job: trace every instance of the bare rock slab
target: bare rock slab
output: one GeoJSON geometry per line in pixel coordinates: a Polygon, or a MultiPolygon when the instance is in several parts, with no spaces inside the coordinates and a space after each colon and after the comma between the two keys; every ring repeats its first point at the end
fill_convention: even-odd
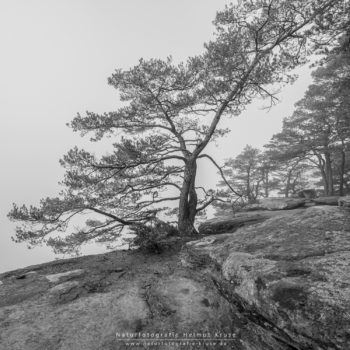
{"type": "Polygon", "coordinates": [[[350,195],[342,197],[341,196],[338,200],[338,205],[339,207],[350,208],[350,195]]]}
{"type": "Polygon", "coordinates": [[[267,217],[263,215],[255,214],[257,215],[243,215],[232,217],[215,218],[207,221],[199,225],[198,230],[200,234],[208,235],[217,234],[232,232],[243,226],[249,225],[261,222],[267,219],[267,217]]]}
{"type": "Polygon", "coordinates": [[[270,210],[287,210],[297,208],[304,206],[305,202],[305,199],[293,198],[264,198],[259,200],[259,207],[263,209],[270,210]]]}
{"type": "Polygon", "coordinates": [[[46,279],[53,283],[57,283],[58,282],[63,278],[71,278],[81,276],[84,272],[84,270],[80,269],[75,269],[77,270],[67,271],[68,272],[54,274],[46,275],[46,279]]]}
{"type": "Polygon", "coordinates": [[[219,236],[209,236],[199,241],[187,243],[188,255],[190,260],[213,261],[220,267],[223,278],[220,285],[223,292],[231,302],[240,305],[241,309],[257,322],[257,315],[268,323],[273,321],[274,327],[287,331],[296,349],[350,349],[350,213],[333,206],[314,206],[291,214],[287,211],[282,211],[264,222],[247,227],[243,227],[234,232],[219,236]]]}
{"type": "Polygon", "coordinates": [[[325,197],[320,197],[312,199],[313,202],[317,205],[331,205],[336,206],[338,205],[338,201],[340,197],[338,196],[327,196],[325,197]]]}
{"type": "MultiPolygon", "coordinates": [[[[181,336],[190,332],[196,334],[231,334],[226,346],[183,346],[184,349],[293,350],[349,350],[350,344],[350,213],[333,206],[315,206],[305,209],[266,211],[268,217],[264,221],[241,227],[230,233],[206,236],[202,239],[185,244],[181,251],[151,255],[136,251],[115,252],[58,261],[0,274],[0,280],[4,282],[0,289],[0,349],[23,350],[101,350],[152,349],[142,344],[135,346],[129,344],[136,339],[124,339],[122,334],[149,334],[173,332],[181,336]],[[37,272],[28,275],[29,270],[37,272]]],[[[171,350],[180,348],[171,344],[163,344],[156,348],[171,350]]]]}

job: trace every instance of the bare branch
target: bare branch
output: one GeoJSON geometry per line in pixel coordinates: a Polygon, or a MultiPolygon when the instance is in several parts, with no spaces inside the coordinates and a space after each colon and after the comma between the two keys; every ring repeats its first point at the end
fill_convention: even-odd
{"type": "Polygon", "coordinates": [[[239,193],[234,190],[227,180],[222,170],[222,169],[215,161],[212,157],[206,154],[203,154],[198,157],[199,158],[208,158],[215,166],[218,169],[221,176],[225,183],[234,194],[240,197],[242,197],[242,194],[239,193]]]}

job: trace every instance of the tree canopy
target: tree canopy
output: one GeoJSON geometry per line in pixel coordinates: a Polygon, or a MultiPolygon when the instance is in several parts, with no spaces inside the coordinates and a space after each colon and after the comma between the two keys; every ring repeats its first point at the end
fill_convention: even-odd
{"type": "MultiPolygon", "coordinates": [[[[248,203],[254,203],[260,197],[269,195],[269,191],[276,186],[276,180],[271,178],[271,172],[274,166],[265,156],[265,154],[257,148],[248,145],[242,151],[237,157],[228,159],[224,164],[223,171],[226,181],[220,180],[219,187],[225,189],[220,192],[220,196],[224,198],[231,203],[237,203],[241,204],[248,203]],[[229,182],[229,186],[225,182],[229,182]]],[[[225,206],[225,204],[218,203],[217,206],[225,206]]]]}

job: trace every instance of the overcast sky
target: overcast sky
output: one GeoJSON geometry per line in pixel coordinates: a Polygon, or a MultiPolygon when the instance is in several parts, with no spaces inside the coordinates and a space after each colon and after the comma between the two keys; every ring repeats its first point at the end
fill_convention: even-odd
{"type": "MultiPolygon", "coordinates": [[[[1,0],[0,25],[1,54],[0,59],[0,116],[1,120],[0,135],[1,182],[0,211],[0,272],[50,260],[56,258],[49,249],[42,246],[29,251],[24,244],[19,245],[12,242],[10,237],[14,232],[14,225],[5,218],[13,203],[37,204],[42,197],[57,195],[63,172],[57,161],[74,145],[83,146],[89,143],[65,126],[78,112],[83,113],[87,110],[101,112],[114,110],[118,107],[117,91],[107,85],[107,78],[117,68],[127,68],[136,64],[140,58],[165,58],[171,54],[176,61],[184,60],[189,56],[201,53],[204,42],[211,38],[214,29],[211,23],[218,11],[231,1],[223,0],[15,0],[1,0]]],[[[301,98],[310,81],[309,69],[305,67],[299,70],[300,78],[293,86],[285,88],[280,96],[282,102],[268,113],[258,108],[261,103],[254,103],[240,117],[231,119],[224,124],[232,129],[231,134],[209,149],[221,165],[225,158],[237,155],[247,143],[260,148],[272,135],[280,130],[282,118],[290,114],[296,101],[301,98]]],[[[210,166],[200,165],[199,183],[214,186],[216,181],[216,171],[210,166]]],[[[90,246],[83,253],[92,253],[100,251],[102,247],[90,246]]],[[[93,144],[101,151],[101,145],[93,144]]]]}

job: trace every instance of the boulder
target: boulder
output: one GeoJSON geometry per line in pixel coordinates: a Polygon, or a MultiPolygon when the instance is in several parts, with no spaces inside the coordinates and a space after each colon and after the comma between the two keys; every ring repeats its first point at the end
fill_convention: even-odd
{"type": "Polygon", "coordinates": [[[313,202],[317,205],[332,205],[336,206],[338,205],[338,201],[340,197],[338,196],[326,196],[324,197],[320,197],[312,199],[313,202]]]}
{"type": "Polygon", "coordinates": [[[256,211],[263,210],[267,210],[264,208],[259,204],[255,203],[256,204],[248,204],[243,207],[242,207],[241,211],[245,212],[256,211]]]}
{"type": "Polygon", "coordinates": [[[73,300],[79,297],[79,282],[75,281],[69,281],[56,285],[47,291],[49,292],[48,293],[50,298],[50,302],[53,303],[65,303],[69,301],[73,300]]]}
{"type": "Polygon", "coordinates": [[[314,206],[287,216],[283,210],[277,215],[259,224],[239,229],[233,233],[219,236],[208,236],[201,240],[187,243],[188,255],[192,262],[197,255],[203,261],[207,258],[213,261],[212,265],[221,268],[222,279],[217,281],[219,288],[233,304],[239,305],[248,317],[256,322],[261,321],[262,327],[268,325],[277,329],[282,329],[288,334],[291,348],[296,349],[350,349],[350,214],[331,206],[314,206]]]}
{"type": "Polygon", "coordinates": [[[318,195],[317,194],[315,189],[303,189],[305,190],[300,190],[297,194],[298,197],[300,198],[304,198],[309,199],[314,198],[318,195]]]}
{"type": "Polygon", "coordinates": [[[51,282],[54,283],[58,282],[62,279],[72,279],[70,278],[81,276],[84,272],[84,270],[79,269],[75,270],[69,271],[62,273],[52,274],[44,276],[51,282]]]}
{"type": "Polygon", "coordinates": [[[261,215],[257,214],[255,215],[241,215],[232,217],[228,217],[216,218],[206,221],[198,226],[198,230],[200,234],[209,235],[216,234],[220,234],[229,232],[233,232],[240,227],[253,224],[264,221],[268,217],[261,215]]]}
{"type": "Polygon", "coordinates": [[[350,208],[350,195],[342,197],[341,196],[338,200],[338,203],[339,207],[350,208]]]}
{"type": "Polygon", "coordinates": [[[259,200],[259,204],[261,208],[268,210],[287,210],[296,208],[304,206],[305,202],[305,200],[304,199],[294,198],[279,198],[275,197],[277,198],[264,198],[259,200]]]}

